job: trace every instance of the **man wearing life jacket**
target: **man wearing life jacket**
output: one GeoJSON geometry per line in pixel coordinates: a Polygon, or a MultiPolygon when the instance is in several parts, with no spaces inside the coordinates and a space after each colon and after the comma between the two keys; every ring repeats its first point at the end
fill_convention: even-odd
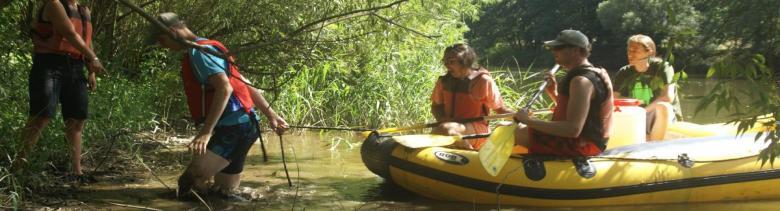
{"type": "Polygon", "coordinates": [[[70,151],[72,167],[70,176],[82,182],[88,182],[88,177],[83,176],[83,171],[81,165],[81,149],[82,133],[88,113],[88,100],[87,87],[92,91],[96,91],[96,73],[103,72],[103,66],[91,47],[92,35],[92,27],[89,9],[75,0],[45,0],[35,19],[32,39],[33,43],[33,62],[31,71],[29,75],[29,118],[22,132],[23,146],[13,165],[14,169],[22,167],[26,162],[27,157],[40,137],[42,131],[56,114],[57,103],[60,103],[65,126],[66,138],[70,146],[70,151]],[[86,77],[84,71],[85,65],[89,71],[86,77]]]}
{"type": "Polygon", "coordinates": [[[552,51],[556,63],[560,65],[566,70],[566,74],[560,86],[557,86],[556,80],[552,75],[548,75],[548,86],[546,90],[549,97],[556,102],[551,121],[540,120],[529,116],[528,111],[524,110],[519,111],[514,117],[519,124],[515,137],[516,144],[528,148],[529,154],[542,154],[568,157],[591,156],[599,154],[605,149],[609,135],[613,105],[613,91],[611,82],[606,70],[593,66],[587,59],[590,54],[590,46],[588,38],[580,32],[575,30],[563,30],[555,40],[545,42],[544,46],[552,51]]]}
{"type": "MultiPolygon", "coordinates": [[[[460,135],[490,133],[487,121],[483,121],[460,123],[454,121],[470,118],[485,116],[489,115],[490,110],[500,114],[514,112],[505,107],[497,85],[486,68],[474,66],[477,56],[473,49],[465,44],[455,44],[445,49],[442,61],[447,69],[447,73],[439,77],[436,83],[431,97],[432,105],[432,113],[437,122],[444,122],[431,133],[445,135],[460,135]]],[[[468,149],[479,149],[486,139],[456,141],[455,146],[468,149]]]]}
{"type": "Polygon", "coordinates": [[[189,48],[175,40],[178,38],[199,44],[230,56],[228,49],[218,41],[197,37],[175,13],[162,13],[157,17],[176,37],[172,37],[155,26],[151,26],[149,41],[174,51],[186,51],[182,64],[182,78],[190,112],[194,121],[203,124],[198,134],[188,146],[195,156],[186,170],[179,178],[177,196],[181,197],[189,194],[191,189],[202,192],[208,191],[207,182],[213,176],[214,182],[210,193],[233,200],[244,200],[234,192],[240,182],[240,173],[242,172],[246,155],[259,134],[257,127],[258,123],[254,111],[255,104],[268,117],[270,125],[278,134],[282,134],[288,127],[287,123],[272,110],[259,90],[251,86],[247,80],[239,73],[232,56],[226,60],[198,49],[189,48]]]}

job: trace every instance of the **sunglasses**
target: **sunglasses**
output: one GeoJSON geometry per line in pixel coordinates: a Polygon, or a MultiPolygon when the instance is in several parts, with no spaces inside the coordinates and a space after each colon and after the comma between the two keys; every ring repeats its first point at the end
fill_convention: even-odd
{"type": "Polygon", "coordinates": [[[568,48],[572,48],[576,46],[568,44],[567,44],[563,44],[565,45],[561,45],[550,48],[553,50],[560,50],[568,48]]]}

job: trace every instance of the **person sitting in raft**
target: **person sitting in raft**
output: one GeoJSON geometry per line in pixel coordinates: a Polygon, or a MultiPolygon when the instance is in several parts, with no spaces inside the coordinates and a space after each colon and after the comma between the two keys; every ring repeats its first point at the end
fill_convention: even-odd
{"type": "Polygon", "coordinates": [[[200,131],[188,146],[194,157],[178,181],[177,197],[191,196],[190,189],[204,192],[210,189],[207,182],[213,177],[214,181],[210,188],[212,194],[227,200],[245,201],[234,192],[239,185],[247,153],[259,135],[258,124],[254,109],[255,105],[264,113],[275,132],[280,135],[289,127],[283,118],[277,115],[262,95],[261,91],[251,86],[234,65],[232,55],[225,59],[210,54],[202,50],[188,47],[174,40],[179,38],[194,42],[230,56],[226,47],[216,40],[210,40],[196,36],[176,14],[168,12],[158,15],[157,19],[164,24],[175,37],[170,36],[162,30],[152,26],[148,40],[149,44],[156,43],[167,49],[185,52],[181,71],[185,94],[192,119],[198,124],[202,124],[200,131]]]}
{"type": "MultiPolygon", "coordinates": [[[[459,123],[454,121],[470,118],[485,116],[489,115],[490,110],[500,114],[513,112],[504,105],[499,89],[486,68],[474,65],[477,58],[475,51],[467,45],[461,43],[450,46],[445,49],[442,61],[447,70],[446,74],[438,78],[431,96],[432,106],[432,113],[437,122],[444,122],[432,130],[432,134],[449,135],[481,134],[490,132],[487,121],[480,121],[464,123],[459,123]]],[[[468,149],[479,149],[486,139],[473,139],[455,142],[456,147],[468,149]]]]}
{"type": "Polygon", "coordinates": [[[575,30],[563,30],[555,40],[544,42],[545,48],[552,51],[556,63],[562,66],[566,73],[560,87],[552,75],[547,75],[548,85],[545,92],[555,103],[551,121],[542,120],[529,116],[529,110],[519,110],[514,117],[518,125],[515,135],[515,144],[528,148],[528,154],[539,154],[569,157],[590,156],[599,154],[606,148],[613,109],[613,94],[611,81],[606,70],[593,66],[588,60],[590,53],[590,46],[588,38],[580,32],[575,30]]]}
{"type": "Polygon", "coordinates": [[[644,107],[647,115],[646,122],[648,136],[648,140],[660,140],[664,139],[665,131],[669,123],[675,121],[677,117],[681,117],[679,100],[676,94],[676,84],[673,79],[674,75],[674,69],[669,63],[664,61],[656,56],[656,47],[654,42],[649,36],[638,34],[630,37],[627,42],[627,56],[629,64],[621,68],[615,76],[614,80],[616,89],[614,93],[617,98],[626,97],[638,99],[644,107]]]}

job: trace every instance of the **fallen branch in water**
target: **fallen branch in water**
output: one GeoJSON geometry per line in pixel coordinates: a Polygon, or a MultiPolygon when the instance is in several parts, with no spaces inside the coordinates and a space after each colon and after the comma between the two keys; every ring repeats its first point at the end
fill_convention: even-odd
{"type": "Polygon", "coordinates": [[[168,189],[168,191],[173,191],[173,189],[171,188],[159,178],[149,166],[144,163],[142,159],[141,159],[139,155],[137,158],[139,161],[149,172],[155,179],[168,189]]]}
{"type": "Polygon", "coordinates": [[[112,202],[107,202],[105,203],[111,204],[117,206],[132,208],[147,210],[159,211],[163,211],[160,209],[159,209],[148,207],[136,205],[132,205],[116,203],[112,202]]]}
{"type": "Polygon", "coordinates": [[[205,206],[206,206],[209,211],[212,211],[212,209],[199,194],[192,189],[190,189],[190,192],[196,196],[201,203],[205,206]]]}

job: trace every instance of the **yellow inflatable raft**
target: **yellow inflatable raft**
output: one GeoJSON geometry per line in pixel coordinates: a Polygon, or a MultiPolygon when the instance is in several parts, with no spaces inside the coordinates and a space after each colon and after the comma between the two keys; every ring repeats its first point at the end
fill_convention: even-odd
{"type": "Polygon", "coordinates": [[[599,156],[571,159],[536,156],[513,156],[496,177],[490,176],[481,165],[476,151],[463,150],[440,147],[410,149],[395,143],[392,138],[373,134],[366,139],[361,149],[363,160],[368,169],[380,176],[408,190],[429,198],[472,203],[535,206],[594,206],[697,202],[780,198],[780,171],[768,164],[764,165],[756,158],[767,145],[762,141],[754,142],[755,135],[736,136],[717,125],[698,125],[690,123],[681,123],[669,128],[681,139],[636,144],[609,149],[599,156]]]}

